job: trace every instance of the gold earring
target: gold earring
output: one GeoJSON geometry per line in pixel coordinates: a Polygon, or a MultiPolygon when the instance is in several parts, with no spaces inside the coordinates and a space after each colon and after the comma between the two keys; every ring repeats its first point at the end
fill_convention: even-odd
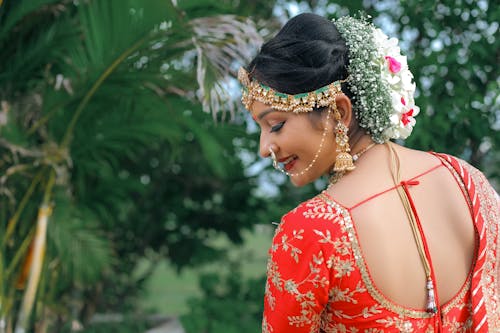
{"type": "Polygon", "coordinates": [[[333,103],[334,114],[337,124],[335,131],[335,135],[337,147],[337,152],[338,152],[333,170],[337,174],[343,174],[348,171],[351,171],[355,169],[352,156],[349,154],[350,150],[349,144],[348,129],[341,121],[341,117],[336,105],[336,103],[333,103]]]}

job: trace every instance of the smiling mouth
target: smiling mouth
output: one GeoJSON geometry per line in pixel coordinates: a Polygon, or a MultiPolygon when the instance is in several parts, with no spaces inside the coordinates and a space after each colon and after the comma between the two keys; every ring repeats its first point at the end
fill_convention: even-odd
{"type": "Polygon", "coordinates": [[[292,169],[295,163],[298,158],[298,157],[294,155],[295,156],[291,156],[285,159],[280,160],[280,161],[278,162],[283,163],[284,167],[285,170],[288,171],[292,169]]]}

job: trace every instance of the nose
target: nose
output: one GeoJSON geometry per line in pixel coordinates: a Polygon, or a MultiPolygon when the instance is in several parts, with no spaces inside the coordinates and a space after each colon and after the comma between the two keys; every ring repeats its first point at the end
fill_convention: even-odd
{"type": "Polygon", "coordinates": [[[261,157],[266,158],[270,157],[270,149],[271,147],[276,154],[278,150],[278,149],[276,145],[270,140],[269,136],[265,133],[261,131],[260,137],[259,148],[259,153],[261,157]]]}

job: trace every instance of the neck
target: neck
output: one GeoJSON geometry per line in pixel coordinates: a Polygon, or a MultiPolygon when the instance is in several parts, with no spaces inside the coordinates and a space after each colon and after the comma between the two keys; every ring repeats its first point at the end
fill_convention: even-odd
{"type": "Polygon", "coordinates": [[[356,154],[367,147],[368,146],[373,142],[370,135],[366,134],[361,130],[354,132],[349,141],[350,144],[351,154],[356,154]]]}
{"type": "MultiPolygon", "coordinates": [[[[362,131],[356,131],[349,139],[350,143],[351,141],[350,153],[353,159],[353,162],[356,162],[360,156],[376,145],[373,141],[370,135],[366,134],[362,131]]],[[[343,171],[339,173],[337,172],[333,172],[333,168],[330,168],[330,176],[329,183],[330,181],[329,187],[334,184],[349,171],[343,171]]]]}

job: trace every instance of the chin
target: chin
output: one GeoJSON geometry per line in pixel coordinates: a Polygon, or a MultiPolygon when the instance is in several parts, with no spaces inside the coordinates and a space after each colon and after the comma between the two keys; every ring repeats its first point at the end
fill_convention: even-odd
{"type": "Polygon", "coordinates": [[[290,177],[290,180],[292,184],[296,187],[302,187],[312,182],[310,179],[308,179],[301,177],[290,177]]]}

